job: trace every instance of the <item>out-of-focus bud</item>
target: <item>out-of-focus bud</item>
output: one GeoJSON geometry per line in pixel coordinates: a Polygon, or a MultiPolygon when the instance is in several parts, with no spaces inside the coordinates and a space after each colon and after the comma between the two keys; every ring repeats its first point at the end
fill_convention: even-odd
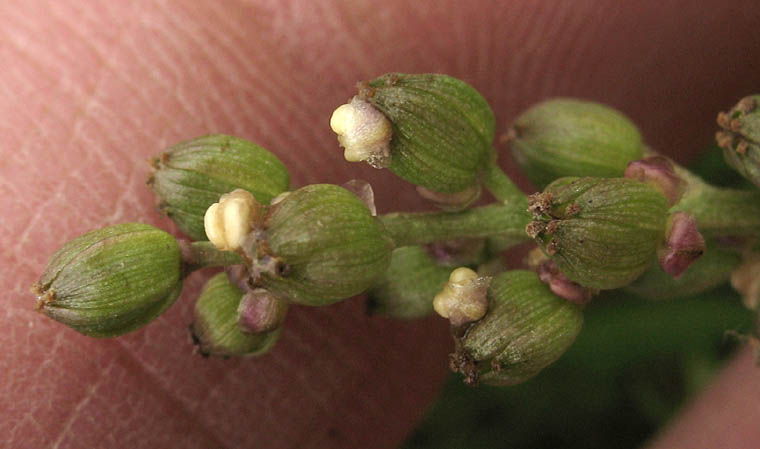
{"type": "Polygon", "coordinates": [[[256,285],[265,288],[276,296],[296,303],[308,305],[325,305],[359,294],[371,287],[387,268],[390,260],[391,242],[385,235],[382,227],[361,199],[342,187],[325,184],[307,186],[297,190],[267,209],[262,225],[262,229],[248,255],[253,262],[252,271],[256,285]]]}
{"type": "Polygon", "coordinates": [[[258,288],[247,292],[242,298],[238,307],[239,327],[242,332],[250,334],[259,334],[271,332],[280,326],[284,319],[287,311],[287,304],[284,300],[277,298],[265,289],[258,288]]]}
{"type": "Polygon", "coordinates": [[[67,243],[53,255],[39,282],[31,290],[38,296],[37,308],[46,315],[86,335],[97,337],[115,337],[140,328],[154,319],[174,303],[182,289],[180,249],[175,239],[167,233],[148,225],[136,223],[126,223],[107,227],[89,232],[67,243]]]}
{"type": "Polygon", "coordinates": [[[209,135],[175,145],[151,160],[153,170],[148,180],[156,196],[158,207],[170,217],[182,231],[195,240],[208,240],[204,230],[204,215],[210,205],[218,201],[221,195],[236,189],[242,189],[253,194],[260,203],[267,204],[273,197],[289,189],[289,174],[282,162],[269,151],[248,141],[228,135],[209,135]]]}
{"type": "Polygon", "coordinates": [[[205,232],[209,240],[217,249],[225,251],[234,251],[241,247],[254,225],[260,221],[262,213],[262,206],[256,200],[251,193],[241,189],[237,189],[229,193],[222,195],[217,203],[213,203],[207,210],[204,216],[204,222],[205,232]]]}
{"type": "Polygon", "coordinates": [[[760,95],[751,95],[742,99],[730,111],[718,113],[717,124],[723,129],[716,134],[716,141],[723,150],[725,161],[743,176],[760,188],[760,95]]]}
{"type": "Polygon", "coordinates": [[[433,74],[408,74],[390,73],[368,82],[359,83],[358,95],[347,105],[343,105],[335,111],[331,124],[339,135],[340,142],[346,147],[347,159],[349,153],[347,129],[352,129],[353,135],[361,136],[359,154],[385,154],[373,149],[384,142],[387,129],[383,121],[376,117],[375,111],[379,111],[390,123],[392,132],[388,145],[389,157],[369,156],[369,162],[376,166],[386,166],[403,179],[434,192],[450,194],[471,190],[492,153],[494,118],[491,109],[477,91],[464,82],[445,75],[433,74]],[[367,145],[362,141],[364,135],[372,136],[367,145]],[[367,103],[374,112],[364,112],[367,103]],[[374,148],[368,152],[364,150],[364,146],[374,148]]]}
{"type": "Polygon", "coordinates": [[[442,210],[449,212],[456,212],[465,209],[475,203],[481,195],[482,189],[479,184],[475,184],[470,187],[462,191],[451,194],[446,194],[432,191],[423,187],[417,187],[417,191],[420,196],[432,202],[437,207],[442,210]]]}
{"type": "Polygon", "coordinates": [[[396,318],[411,319],[429,316],[433,311],[433,298],[441,289],[448,279],[451,269],[435,263],[427,251],[417,246],[409,246],[395,249],[392,253],[390,265],[384,274],[368,292],[368,309],[370,313],[390,316],[396,318]]]}
{"type": "Polygon", "coordinates": [[[703,255],[692,264],[682,275],[675,279],[657,264],[653,264],[645,273],[631,284],[623,289],[645,299],[664,300],[691,296],[711,289],[728,280],[732,272],[742,262],[740,257],[735,250],[724,249],[717,245],[708,243],[707,247],[703,255]]]}
{"type": "Polygon", "coordinates": [[[558,178],[570,176],[622,177],[628,162],[641,158],[643,153],[641,137],[637,128],[628,118],[612,108],[596,103],[566,98],[557,98],[537,104],[520,115],[515,121],[506,137],[515,158],[528,178],[542,188],[558,178]]]}
{"type": "Polygon", "coordinates": [[[740,266],[735,270],[731,276],[731,286],[742,295],[745,306],[751,310],[760,310],[760,254],[756,253],[751,253],[745,258],[740,266]]]}
{"type": "Polygon", "coordinates": [[[556,296],[538,278],[535,273],[519,270],[504,273],[494,278],[488,290],[489,310],[485,317],[472,325],[460,339],[455,353],[451,355],[451,369],[465,374],[465,383],[475,384],[479,381],[494,385],[511,385],[523,382],[534,376],[561,356],[574,341],[582,326],[583,316],[579,306],[556,296]]]}
{"type": "Polygon", "coordinates": [[[485,315],[488,309],[487,291],[491,278],[479,276],[475,271],[465,267],[461,267],[452,271],[447,282],[433,300],[433,308],[441,317],[448,318],[453,326],[459,326],[479,320],[485,315]]]}
{"type": "Polygon", "coordinates": [[[644,272],[654,262],[657,247],[664,237],[666,216],[668,207],[667,200],[660,192],[643,183],[625,178],[562,178],[549,185],[543,193],[531,195],[529,208],[535,219],[527,226],[526,231],[555,263],[561,272],[571,280],[591,289],[613,289],[627,285],[644,272]]]}
{"type": "Polygon", "coordinates": [[[666,227],[666,239],[658,251],[658,260],[662,269],[676,279],[704,253],[706,245],[703,237],[697,228],[696,219],[685,212],[675,212],[669,217],[666,227]]]}
{"type": "Polygon", "coordinates": [[[279,337],[280,330],[279,326],[270,332],[254,334],[242,332],[239,326],[239,318],[238,309],[244,292],[229,281],[226,274],[222,273],[209,279],[195,305],[194,312],[194,321],[191,327],[193,339],[198,346],[202,355],[229,356],[251,356],[263,354],[269,350],[279,337]]]}
{"type": "Polygon", "coordinates": [[[646,183],[660,191],[666,198],[671,206],[675,204],[681,197],[685,189],[685,183],[681,178],[676,175],[674,167],[671,161],[664,157],[660,156],[653,156],[630,162],[625,171],[625,177],[646,183]]]}
{"type": "MultiPolygon", "coordinates": [[[[477,265],[485,261],[487,254],[487,249],[486,240],[482,238],[459,238],[431,243],[425,247],[435,263],[452,267],[468,265],[477,265]]],[[[489,246],[488,251],[492,248],[489,246]]]]}

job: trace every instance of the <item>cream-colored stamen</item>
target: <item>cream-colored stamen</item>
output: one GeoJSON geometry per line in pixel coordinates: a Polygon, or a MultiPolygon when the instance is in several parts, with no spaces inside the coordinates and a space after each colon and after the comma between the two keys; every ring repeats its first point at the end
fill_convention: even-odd
{"type": "Polygon", "coordinates": [[[220,250],[233,251],[239,248],[251,230],[253,224],[261,218],[262,207],[255,199],[251,193],[241,189],[220,196],[219,202],[211,205],[207,210],[204,216],[204,228],[209,241],[220,250]]]}
{"type": "Polygon", "coordinates": [[[435,311],[444,318],[448,318],[452,325],[458,326],[481,319],[486,314],[488,307],[487,292],[491,277],[481,277],[474,271],[464,266],[453,270],[448,281],[434,298],[433,305],[435,311]]]}
{"type": "Polygon", "coordinates": [[[330,121],[331,128],[338,136],[339,143],[344,149],[344,158],[350,162],[366,161],[377,169],[387,166],[390,160],[390,152],[389,145],[392,134],[392,127],[390,122],[383,113],[367,102],[355,96],[350,103],[342,105],[333,112],[330,121]]]}

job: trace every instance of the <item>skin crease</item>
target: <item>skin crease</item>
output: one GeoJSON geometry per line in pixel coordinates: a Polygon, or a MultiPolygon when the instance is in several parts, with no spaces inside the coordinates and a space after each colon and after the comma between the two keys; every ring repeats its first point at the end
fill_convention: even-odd
{"type": "MultiPolygon", "coordinates": [[[[0,62],[0,126],[3,138],[0,171],[1,323],[0,434],[8,448],[154,447],[393,448],[402,442],[442,386],[451,345],[444,320],[432,318],[411,324],[365,315],[361,298],[320,309],[294,308],[289,314],[283,336],[271,354],[255,360],[205,360],[193,353],[187,332],[194,297],[209,273],[191,276],[178,303],[147,328],[115,340],[86,338],[34,312],[29,286],[35,282],[55,248],[90,229],[119,222],[142,221],[178,232],[154,210],[152,195],[144,184],[149,156],[178,141],[217,131],[252,139],[276,153],[291,170],[294,185],[364,178],[374,184],[379,212],[427,209],[411,187],[388,173],[346,162],[328,125],[331,111],[354,95],[353,83],[390,71],[447,73],[472,83],[495,109],[498,136],[520,111],[536,101],[559,95],[595,99],[621,109],[638,123],[648,143],[682,163],[712,140],[715,114],[754,90],[760,49],[755,0],[627,2],[614,0],[467,2],[349,1],[340,2],[258,1],[121,1],[0,1],[0,62]]],[[[760,379],[747,353],[729,365],[721,376],[653,446],[743,448],[760,446],[760,379]]],[[[517,171],[501,157],[510,175],[517,171]]]]}

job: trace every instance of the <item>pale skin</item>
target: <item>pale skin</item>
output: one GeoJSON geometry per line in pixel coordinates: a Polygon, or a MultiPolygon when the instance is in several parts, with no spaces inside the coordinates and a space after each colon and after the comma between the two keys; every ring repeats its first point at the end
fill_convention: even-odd
{"type": "MultiPolygon", "coordinates": [[[[284,336],[269,356],[245,360],[206,360],[193,353],[188,334],[192,299],[208,275],[192,275],[179,302],[149,327],[114,341],[83,337],[34,312],[35,299],[28,291],[56,247],[87,230],[116,222],[143,221],[177,232],[154,208],[152,196],[145,184],[149,156],[178,141],[213,132],[236,134],[269,148],[287,164],[296,185],[364,178],[374,185],[379,212],[424,209],[414,189],[385,172],[346,162],[329,125],[330,112],[354,96],[353,83],[388,72],[444,72],[472,83],[496,112],[498,136],[522,108],[552,95],[574,96],[605,102],[626,112],[639,124],[648,143],[683,163],[711,141],[716,113],[755,90],[760,37],[754,16],[756,0],[689,2],[621,2],[614,0],[467,2],[350,1],[318,2],[280,1],[276,2],[41,1],[0,1],[0,62],[0,126],[3,135],[0,163],[0,257],[2,293],[0,379],[0,434],[8,447],[170,447],[397,448],[437,393],[446,374],[446,354],[452,349],[445,320],[436,317],[411,324],[366,317],[360,298],[322,309],[295,308],[288,314],[284,336]]],[[[718,380],[654,443],[654,447],[760,447],[760,376],[747,353],[730,363],[718,380]]]]}

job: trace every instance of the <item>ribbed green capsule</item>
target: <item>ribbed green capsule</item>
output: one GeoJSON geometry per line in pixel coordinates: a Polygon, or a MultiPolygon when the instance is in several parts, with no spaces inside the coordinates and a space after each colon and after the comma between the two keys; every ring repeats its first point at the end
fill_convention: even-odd
{"type": "Polygon", "coordinates": [[[510,147],[516,160],[528,178],[540,187],[544,187],[556,179],[569,176],[622,177],[628,163],[641,158],[643,154],[642,139],[637,127],[624,115],[612,108],[596,103],[567,98],[558,98],[539,103],[521,114],[513,123],[509,136],[510,147]]]}
{"type": "Polygon", "coordinates": [[[33,291],[38,297],[38,309],[47,316],[66,325],[83,334],[96,337],[115,337],[140,328],[151,321],[172,305],[181,292],[182,286],[180,249],[175,239],[165,232],[148,225],[137,223],[115,225],[89,232],[67,243],[53,255],[38,284],[33,287],[33,291]]]}
{"type": "Polygon", "coordinates": [[[473,188],[478,182],[478,176],[491,155],[494,132],[494,115],[488,104],[476,90],[465,82],[449,76],[437,74],[411,74],[389,73],[360,86],[358,97],[368,102],[383,113],[392,124],[392,136],[390,142],[390,161],[388,168],[400,177],[414,184],[436,192],[451,194],[473,188]]]}
{"type": "Polygon", "coordinates": [[[427,251],[417,246],[408,246],[395,249],[392,253],[389,267],[375,285],[368,292],[368,308],[371,313],[389,316],[396,318],[409,319],[421,318],[433,314],[433,299],[447,281],[452,268],[436,264],[427,251]]]}
{"type": "Polygon", "coordinates": [[[237,189],[242,189],[252,193],[259,203],[266,204],[277,195],[289,189],[289,172],[278,158],[267,150],[246,140],[226,135],[209,135],[177,144],[151,160],[154,170],[148,180],[156,196],[158,207],[168,215],[184,233],[195,240],[207,240],[204,228],[203,217],[209,206],[218,201],[221,195],[237,189]]]}
{"type": "Polygon", "coordinates": [[[723,152],[725,161],[747,179],[760,188],[760,95],[752,95],[742,99],[730,111],[719,113],[717,121],[723,130],[717,133],[716,139],[723,152]]]}
{"type": "Polygon", "coordinates": [[[358,197],[342,187],[326,184],[318,184],[304,187],[289,194],[268,208],[262,224],[263,232],[255,250],[253,271],[261,273],[256,283],[277,296],[296,303],[313,306],[330,304],[364,292],[386,271],[390,260],[391,242],[384,234],[382,226],[358,197]]]}
{"type": "Polygon", "coordinates": [[[741,258],[736,251],[726,249],[709,242],[707,248],[703,255],[698,259],[679,277],[675,279],[657,264],[653,264],[645,273],[631,284],[625,287],[624,290],[646,299],[659,300],[665,300],[691,296],[711,289],[729,280],[732,273],[741,263],[741,258]]]}
{"type": "Polygon", "coordinates": [[[493,279],[488,290],[489,310],[485,317],[471,326],[460,340],[460,348],[451,356],[452,368],[465,374],[467,383],[474,384],[479,381],[490,385],[513,385],[526,381],[559,358],[571,345],[582,328],[583,316],[581,307],[558,297],[551,292],[548,286],[540,281],[534,272],[518,270],[503,273],[493,279]]]}
{"type": "Polygon", "coordinates": [[[191,327],[194,340],[199,347],[201,354],[205,355],[226,356],[252,356],[264,354],[273,346],[279,337],[281,331],[281,327],[267,333],[257,334],[242,333],[238,323],[238,307],[244,292],[238,287],[230,282],[225,273],[221,273],[208,280],[202,292],[195,305],[194,312],[194,321],[191,327]]]}
{"type": "Polygon", "coordinates": [[[535,220],[527,226],[526,231],[569,279],[589,288],[598,289],[612,289],[625,286],[644,273],[655,260],[656,250],[664,235],[668,204],[663,194],[646,184],[626,178],[579,178],[570,177],[559,179],[548,186],[542,193],[531,196],[530,201],[535,220]]]}

